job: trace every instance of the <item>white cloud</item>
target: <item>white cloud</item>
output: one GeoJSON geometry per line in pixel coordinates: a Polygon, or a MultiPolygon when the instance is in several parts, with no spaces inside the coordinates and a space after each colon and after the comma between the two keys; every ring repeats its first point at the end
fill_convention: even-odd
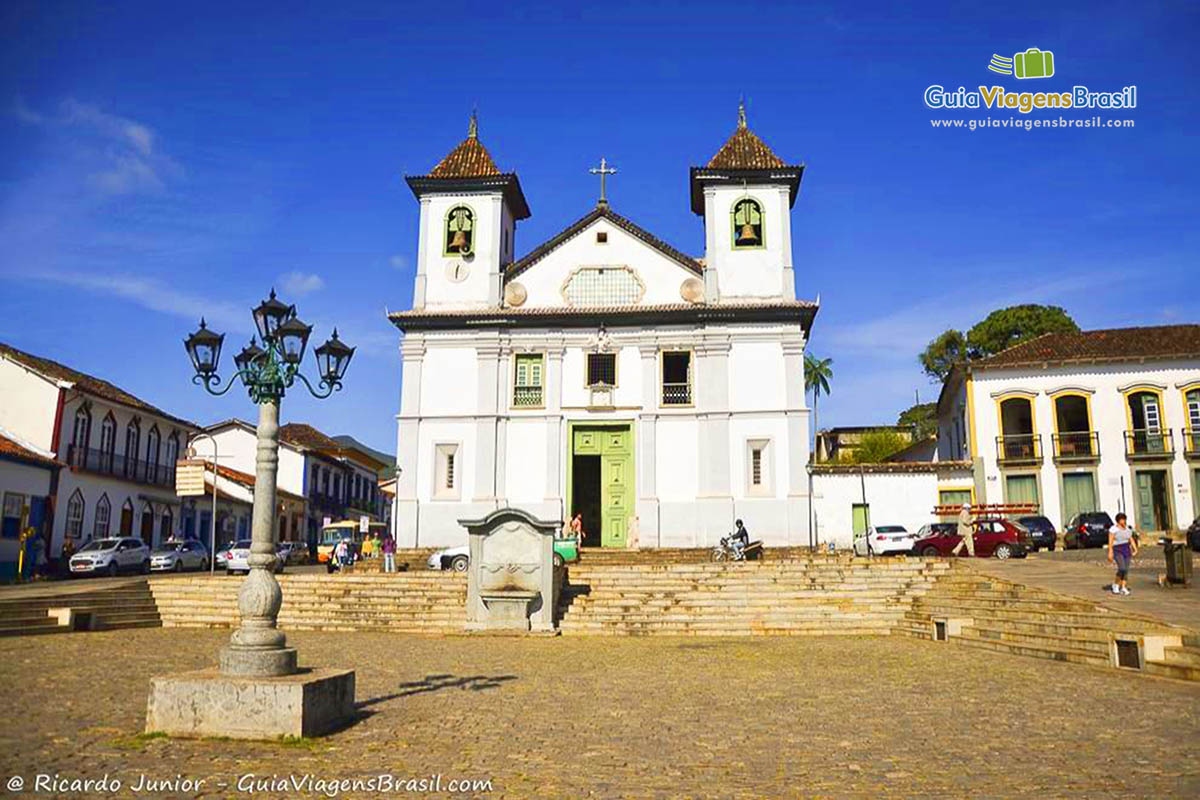
{"type": "Polygon", "coordinates": [[[325,286],[323,278],[314,273],[305,273],[298,271],[292,271],[280,276],[278,282],[284,293],[291,295],[304,295],[321,289],[325,286]]]}
{"type": "Polygon", "coordinates": [[[105,194],[123,195],[139,192],[160,192],[166,187],[166,178],[181,174],[180,166],[157,148],[157,134],[148,126],[135,120],[106,112],[97,106],[70,98],[62,101],[53,113],[35,111],[18,98],[13,107],[13,114],[24,123],[71,133],[77,143],[90,147],[89,162],[93,165],[87,177],[88,182],[105,194]]]}
{"type": "Polygon", "coordinates": [[[401,254],[395,254],[389,259],[389,263],[393,268],[401,271],[406,269],[408,265],[408,261],[407,257],[401,254]]]}
{"type": "Polygon", "coordinates": [[[86,291],[122,298],[147,309],[190,320],[193,324],[203,317],[207,319],[210,327],[221,332],[251,332],[251,319],[248,309],[237,304],[204,297],[174,288],[158,280],[131,275],[111,275],[70,272],[49,272],[26,276],[32,279],[62,284],[86,291]]]}

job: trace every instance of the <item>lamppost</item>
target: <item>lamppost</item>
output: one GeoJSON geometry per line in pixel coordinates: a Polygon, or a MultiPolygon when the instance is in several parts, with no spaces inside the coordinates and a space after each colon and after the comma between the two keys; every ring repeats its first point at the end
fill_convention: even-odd
{"type": "MultiPolygon", "coordinates": [[[[240,625],[219,657],[222,674],[264,677],[288,675],[296,672],[296,650],[286,647],[286,637],[277,627],[277,617],[282,601],[282,592],[273,574],[276,557],[274,541],[278,452],[279,403],[298,378],[315,398],[322,399],[341,389],[341,382],[355,349],[341,342],[335,329],[331,338],[314,350],[319,376],[317,387],[299,371],[312,328],[297,318],[295,306],[280,302],[272,289],[270,296],[251,312],[263,347],[253,338],[234,358],[237,377],[259,409],[249,572],[239,592],[240,625]]],[[[202,318],[199,329],[184,342],[195,371],[193,381],[214,395],[224,395],[236,384],[232,379],[224,383],[217,372],[224,336],[211,331],[202,318]]]]}

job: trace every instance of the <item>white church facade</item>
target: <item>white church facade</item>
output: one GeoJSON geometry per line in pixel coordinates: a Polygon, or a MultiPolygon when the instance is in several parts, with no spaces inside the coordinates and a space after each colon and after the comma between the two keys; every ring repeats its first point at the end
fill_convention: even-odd
{"type": "Polygon", "coordinates": [[[741,113],[736,131],[706,166],[690,170],[691,208],[705,223],[704,257],[692,259],[612,210],[604,197],[587,214],[519,259],[515,257],[515,226],[531,214],[516,175],[499,171],[477,136],[474,119],[468,136],[427,175],[406,179],[421,205],[414,308],[389,315],[402,335],[402,387],[398,423],[398,467],[394,520],[400,546],[434,546],[466,542],[458,521],[509,505],[555,521],[581,512],[589,546],[710,546],[741,517],[753,535],[772,545],[809,543],[809,414],[804,398],[803,356],[818,304],[795,297],[790,220],[804,166],[786,164],[749,130],[741,113]]]}

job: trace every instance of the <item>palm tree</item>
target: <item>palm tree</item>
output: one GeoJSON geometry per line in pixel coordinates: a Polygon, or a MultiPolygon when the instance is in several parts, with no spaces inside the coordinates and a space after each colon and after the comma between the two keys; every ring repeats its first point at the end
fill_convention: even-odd
{"type": "Polygon", "coordinates": [[[817,401],[820,394],[830,395],[830,385],[829,381],[833,376],[831,366],[832,358],[819,359],[810,352],[805,352],[805,390],[813,394],[814,461],[816,460],[817,412],[817,401]]]}

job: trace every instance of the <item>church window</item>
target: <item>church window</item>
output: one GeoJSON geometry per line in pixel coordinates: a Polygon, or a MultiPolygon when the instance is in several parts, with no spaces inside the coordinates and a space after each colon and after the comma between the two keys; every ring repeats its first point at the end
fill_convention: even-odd
{"type": "Polygon", "coordinates": [[[662,406],[687,406],[692,404],[692,355],[690,351],[663,352],[662,359],[662,406]]]}
{"type": "Polygon", "coordinates": [[[576,270],[569,276],[562,289],[563,298],[571,307],[612,306],[632,305],[641,302],[645,289],[644,284],[632,269],[622,266],[615,267],[583,267],[576,270]]]}
{"type": "Polygon", "coordinates": [[[518,354],[515,359],[515,372],[513,406],[519,408],[541,407],[543,403],[543,390],[544,362],[542,354],[518,354]]]}
{"type": "Polygon", "coordinates": [[[444,255],[467,255],[473,251],[474,241],[474,216],[472,210],[466,206],[456,206],[449,211],[446,217],[444,236],[444,255]]]}
{"type": "Polygon", "coordinates": [[[752,439],[747,441],[748,470],[747,481],[747,494],[752,495],[767,495],[771,493],[771,466],[770,439],[752,439]]]}
{"type": "Polygon", "coordinates": [[[587,386],[591,387],[599,385],[616,386],[616,357],[615,353],[587,353],[587,386]]]}
{"type": "Polygon", "coordinates": [[[598,231],[596,234],[596,243],[601,244],[605,244],[608,240],[608,236],[607,232],[603,231],[598,231]]]}
{"type": "Polygon", "coordinates": [[[732,214],[732,237],[734,249],[764,248],[762,207],[757,201],[745,197],[734,204],[732,214]]]}
{"type": "Polygon", "coordinates": [[[434,495],[436,499],[457,499],[460,495],[458,445],[451,443],[436,444],[435,453],[436,458],[435,471],[436,482],[434,495]]]}
{"type": "Polygon", "coordinates": [[[69,499],[66,518],[65,535],[70,538],[75,539],[81,538],[84,518],[84,500],[80,490],[76,489],[69,499]]]}

